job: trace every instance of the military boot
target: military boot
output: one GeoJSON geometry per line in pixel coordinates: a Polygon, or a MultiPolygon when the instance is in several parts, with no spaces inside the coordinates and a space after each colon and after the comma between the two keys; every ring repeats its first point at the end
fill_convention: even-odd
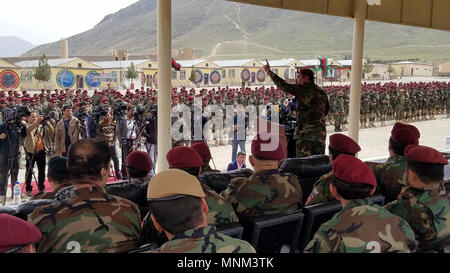
{"type": "Polygon", "coordinates": [[[0,205],[5,206],[6,202],[6,196],[0,196],[0,205]]]}

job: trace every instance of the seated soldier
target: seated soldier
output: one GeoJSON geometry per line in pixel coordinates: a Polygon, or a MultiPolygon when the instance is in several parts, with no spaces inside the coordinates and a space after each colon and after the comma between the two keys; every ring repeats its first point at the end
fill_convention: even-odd
{"type": "Polygon", "coordinates": [[[414,231],[416,238],[419,242],[418,250],[427,249],[428,245],[442,239],[448,238],[450,234],[450,200],[449,195],[444,185],[444,165],[448,165],[448,160],[445,158],[436,150],[426,146],[410,145],[405,149],[405,156],[407,160],[407,165],[408,185],[400,195],[400,198],[386,205],[386,209],[408,221],[414,231]]]}
{"type": "Polygon", "coordinates": [[[126,252],[135,249],[140,230],[140,215],[138,206],[131,201],[108,194],[104,188],[109,177],[111,155],[108,146],[104,143],[91,140],[81,140],[72,144],[68,153],[68,172],[75,189],[67,201],[37,208],[34,212],[28,215],[28,220],[39,228],[44,235],[37,245],[38,252],[75,253],[107,253],[126,252]]]}
{"type": "MultiPolygon", "coordinates": [[[[200,183],[206,195],[205,198],[209,208],[208,218],[208,224],[212,225],[229,224],[229,223],[238,222],[238,218],[231,204],[228,202],[220,195],[203,183],[200,183]]],[[[166,158],[169,164],[169,169],[180,169],[196,177],[200,175],[202,168],[203,161],[196,151],[189,147],[184,147],[178,146],[170,150],[167,155],[166,158]]]]}
{"type": "Polygon", "coordinates": [[[152,162],[148,154],[144,152],[140,151],[134,151],[128,155],[126,162],[127,172],[131,178],[130,181],[134,183],[141,184],[145,184],[149,182],[151,178],[150,173],[153,167],[152,162]]]}
{"type": "Polygon", "coordinates": [[[401,191],[402,187],[406,186],[407,177],[406,176],[406,160],[404,156],[405,147],[411,144],[418,145],[420,136],[420,133],[417,128],[412,125],[399,123],[396,123],[392,130],[388,148],[390,156],[385,163],[378,165],[373,168],[373,171],[376,177],[378,185],[377,192],[385,196],[385,202],[388,203],[396,199],[401,191]]]}
{"type": "Polygon", "coordinates": [[[274,149],[270,144],[272,139],[270,135],[266,134],[259,134],[252,140],[251,150],[252,154],[249,158],[250,163],[254,168],[255,173],[251,176],[247,178],[236,178],[231,181],[227,188],[223,193],[224,198],[231,203],[235,209],[240,221],[243,221],[264,215],[268,215],[292,212],[303,206],[302,190],[296,175],[280,173],[278,167],[281,161],[285,157],[279,140],[276,144],[274,149]],[[267,149],[263,146],[270,146],[267,149]]]}
{"type": "Polygon", "coordinates": [[[0,214],[0,253],[35,253],[36,251],[34,245],[34,243],[40,239],[42,235],[38,228],[30,223],[23,220],[14,216],[7,214],[0,214]]]}
{"type": "Polygon", "coordinates": [[[67,169],[67,158],[58,156],[55,156],[49,160],[48,165],[48,169],[47,178],[52,187],[52,192],[40,193],[36,194],[31,200],[46,199],[54,199],[57,192],[61,189],[72,185],[69,179],[69,175],[67,169]]]}
{"type": "Polygon", "coordinates": [[[386,209],[375,204],[368,198],[375,192],[376,180],[372,170],[363,162],[352,156],[341,154],[333,163],[333,171],[335,178],[330,185],[330,192],[342,205],[343,209],[321,226],[305,249],[306,253],[359,253],[414,252],[417,245],[413,231],[409,225],[404,219],[392,214],[386,209]]]}
{"type": "MultiPolygon", "coordinates": [[[[355,141],[349,137],[342,134],[332,134],[329,139],[330,143],[328,147],[329,151],[329,156],[331,163],[341,154],[346,154],[351,156],[355,156],[361,149],[359,145],[355,141]]],[[[333,172],[331,170],[329,173],[322,176],[315,183],[312,192],[308,198],[306,202],[305,206],[335,201],[334,196],[330,193],[329,186],[334,178],[333,172]]]]}
{"type": "Polygon", "coordinates": [[[208,146],[204,141],[200,141],[192,144],[191,147],[193,149],[199,154],[203,161],[203,164],[201,170],[201,174],[210,173],[220,173],[220,171],[218,170],[212,169],[209,165],[210,161],[212,158],[209,147],[208,146]]]}
{"type": "MultiPolygon", "coordinates": [[[[231,204],[228,202],[220,195],[211,189],[204,183],[200,183],[205,193],[205,199],[209,209],[207,215],[208,224],[215,226],[238,222],[239,220],[231,204]]],[[[183,146],[176,146],[170,150],[166,156],[170,169],[180,169],[196,177],[198,177],[201,172],[201,167],[203,163],[201,157],[192,148],[183,146]]],[[[143,218],[142,231],[140,237],[139,244],[154,243],[158,245],[167,241],[164,234],[158,233],[150,220],[149,213],[143,218]]]]}
{"type": "Polygon", "coordinates": [[[181,170],[169,170],[160,173],[152,179],[148,189],[148,194],[151,211],[151,218],[157,230],[165,233],[169,241],[161,246],[159,253],[255,253],[254,249],[248,242],[230,237],[219,233],[214,226],[208,226],[207,214],[208,212],[208,206],[205,198],[205,194],[197,178],[181,170]]]}

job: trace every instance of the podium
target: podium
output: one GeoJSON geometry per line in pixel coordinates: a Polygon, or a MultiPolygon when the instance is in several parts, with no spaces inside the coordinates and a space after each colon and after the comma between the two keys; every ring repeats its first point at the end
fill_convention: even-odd
{"type": "Polygon", "coordinates": [[[258,134],[260,131],[260,126],[263,126],[264,131],[261,132],[265,133],[274,134],[278,133],[280,142],[283,150],[284,154],[283,160],[287,158],[288,158],[288,141],[284,126],[264,119],[258,118],[256,121],[256,125],[255,127],[258,134]],[[264,129],[264,123],[266,127],[264,129]]]}

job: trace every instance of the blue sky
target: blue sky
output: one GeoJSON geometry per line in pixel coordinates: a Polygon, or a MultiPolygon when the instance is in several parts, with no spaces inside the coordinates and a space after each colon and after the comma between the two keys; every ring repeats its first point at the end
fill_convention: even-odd
{"type": "Polygon", "coordinates": [[[37,45],[57,41],[62,38],[66,38],[93,28],[98,23],[107,15],[113,13],[138,1],[139,0],[78,0],[74,1],[60,0],[41,0],[37,1],[31,0],[14,0],[3,3],[0,19],[0,36],[16,36],[37,45]]]}

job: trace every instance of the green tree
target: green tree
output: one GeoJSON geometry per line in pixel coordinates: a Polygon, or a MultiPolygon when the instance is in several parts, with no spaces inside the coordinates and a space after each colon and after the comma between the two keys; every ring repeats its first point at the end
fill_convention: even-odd
{"type": "Polygon", "coordinates": [[[389,80],[391,80],[391,75],[394,71],[394,70],[391,65],[391,63],[388,67],[387,72],[388,70],[389,76],[389,80]]]}
{"type": "Polygon", "coordinates": [[[33,77],[39,82],[44,82],[44,86],[46,87],[46,83],[50,80],[51,76],[51,69],[48,63],[48,60],[44,53],[39,60],[39,63],[38,67],[34,69],[33,77]]]}
{"type": "Polygon", "coordinates": [[[135,66],[133,62],[129,65],[131,66],[128,66],[125,76],[127,79],[131,79],[132,83],[133,81],[133,80],[137,78],[139,74],[139,72],[137,71],[135,66]]]}
{"type": "Polygon", "coordinates": [[[191,69],[191,74],[189,80],[193,83],[195,83],[196,77],[196,75],[195,70],[193,65],[191,69]]]}
{"type": "Polygon", "coordinates": [[[371,58],[367,58],[367,59],[363,67],[364,75],[364,79],[366,76],[366,74],[368,74],[372,72],[373,70],[373,65],[370,59],[371,58]]]}

